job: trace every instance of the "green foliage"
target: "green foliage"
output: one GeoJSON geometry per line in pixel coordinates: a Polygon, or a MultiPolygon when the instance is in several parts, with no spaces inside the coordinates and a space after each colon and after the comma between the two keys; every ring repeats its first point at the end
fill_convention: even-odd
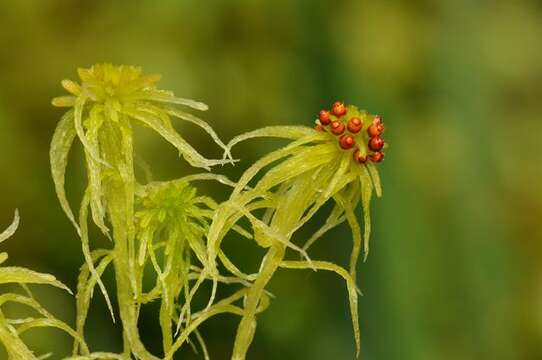
{"type": "MultiPolygon", "coordinates": [[[[80,235],[85,262],[78,279],[77,306],[77,332],[82,337],[92,294],[96,285],[101,289],[114,321],[114,308],[101,277],[108,265],[113,264],[116,275],[118,306],[126,342],[123,356],[128,357],[132,354],[139,359],[158,359],[146,349],[140,338],[137,324],[141,306],[158,298],[161,302],[160,323],[163,334],[164,353],[168,351],[173,341],[172,326],[174,320],[178,317],[177,331],[182,327],[184,312],[188,315],[186,322],[190,321],[190,299],[205,278],[204,274],[199,275],[193,290],[189,290],[189,277],[193,272],[191,265],[191,254],[201,261],[206,258],[203,236],[206,231],[205,221],[209,219],[216,204],[209,198],[195,195],[195,190],[184,183],[138,185],[135,177],[132,122],[153,130],[174,146],[191,165],[208,169],[212,166],[231,162],[227,149],[209,125],[202,120],[179,109],[176,105],[187,106],[197,110],[207,110],[207,105],[192,100],[177,98],[171,92],[156,89],[155,85],[160,76],[143,74],[140,68],[100,64],[88,69],[79,69],[81,84],[66,80],[61,84],[72,95],[55,98],[52,105],[71,108],[59,122],[52,141],[50,155],[53,178],[61,205],[80,235]],[[68,154],[76,137],[83,145],[87,167],[88,183],[80,208],[77,222],[65,194],[64,185],[68,154]],[[225,160],[206,160],[178,134],[171,124],[171,116],[190,122],[203,128],[226,153],[225,160]],[[89,209],[94,223],[114,242],[114,249],[93,249],[90,243],[88,224],[89,209]],[[149,262],[156,273],[156,287],[147,294],[142,289],[144,268],[149,262]],[[175,301],[182,291],[187,302],[177,315],[175,301]]],[[[74,355],[94,356],[74,343],[74,355]]]]}
{"type": "MultiPolygon", "coordinates": [[[[261,246],[269,249],[256,278],[247,295],[242,319],[238,328],[232,359],[241,360],[245,358],[256,328],[256,314],[266,286],[278,268],[326,270],[335,272],[346,280],[357,353],[360,349],[360,335],[357,308],[357,293],[355,282],[358,258],[363,244],[355,209],[362,202],[365,224],[365,250],[367,255],[370,235],[370,201],[373,190],[381,194],[378,173],[373,163],[359,163],[353,155],[354,151],[367,146],[367,137],[361,133],[357,137],[357,149],[345,150],[338,144],[336,136],[329,132],[319,132],[307,127],[269,127],[238,136],[229,143],[229,148],[244,140],[261,137],[273,137],[293,140],[290,144],[266,155],[251,166],[241,177],[228,200],[219,206],[208,234],[209,273],[217,274],[216,259],[224,236],[243,216],[251,222],[255,241],[261,246]],[[327,231],[345,220],[352,230],[353,242],[349,272],[336,264],[323,261],[313,261],[305,251],[327,231]],[[310,220],[319,209],[330,200],[335,202],[335,206],[322,228],[301,247],[290,241],[294,233],[310,220]],[[305,261],[285,261],[287,248],[299,253],[305,261]],[[251,213],[257,209],[265,209],[265,215],[260,219],[251,213]],[[262,176],[253,187],[247,188],[250,182],[262,171],[262,176]]],[[[364,131],[374,118],[351,106],[348,110],[348,116],[360,116],[366,121],[364,131]]]]}
{"type": "MultiPolygon", "coordinates": [[[[363,245],[368,255],[370,230],[370,202],[373,191],[381,195],[379,175],[374,163],[366,161],[377,152],[370,144],[369,125],[382,122],[380,118],[337,102],[331,115],[332,125],[353,118],[363,121],[359,128],[349,130],[350,144],[344,144],[344,126],[338,134],[319,122],[316,129],[299,126],[268,127],[237,136],[227,146],[221,141],[210,126],[202,120],[176,107],[180,105],[206,111],[206,105],[192,100],[177,98],[171,92],[156,89],[157,75],[145,75],[137,67],[100,64],[88,69],[79,69],[80,84],[65,79],[61,84],[71,95],[55,98],[52,105],[70,108],[58,123],[51,145],[50,156],[52,174],[60,204],[80,236],[85,262],[79,272],[76,299],[76,330],[72,329],[49,314],[29,295],[5,294],[0,296],[0,305],[9,301],[25,304],[43,316],[36,319],[6,319],[0,311],[0,337],[12,358],[35,359],[17,335],[29,329],[39,327],[58,327],[74,337],[72,359],[128,359],[155,360],[160,358],[147,349],[139,334],[138,321],[142,306],[159,301],[158,321],[161,328],[163,359],[172,359],[176,352],[193,338],[197,341],[205,359],[210,358],[203,338],[197,329],[201,324],[219,314],[233,314],[241,317],[233,347],[232,360],[244,360],[256,331],[256,317],[270,305],[270,296],[265,288],[278,268],[322,270],[337,273],[346,283],[357,354],[360,350],[360,334],[358,316],[357,262],[363,245]],[[173,181],[140,183],[136,179],[134,167],[133,123],[149,127],[174,146],[191,165],[209,170],[214,165],[232,163],[231,150],[238,143],[252,138],[271,137],[292,140],[289,144],[264,156],[243,173],[238,182],[232,182],[223,175],[208,173],[190,175],[173,181]],[[114,322],[116,312],[101,277],[110,264],[114,267],[119,316],[122,322],[124,345],[122,353],[92,352],[85,342],[85,325],[96,285],[104,296],[114,322]],[[353,243],[348,270],[330,261],[310,259],[307,250],[329,230],[344,222],[348,224],[352,232],[353,243]],[[245,274],[220,248],[224,237],[232,231],[268,249],[257,274],[245,274]],[[65,190],[65,176],[69,153],[76,138],[82,143],[87,171],[87,182],[77,220],[68,201],[65,190]],[[225,152],[222,160],[208,160],[191,147],[172,126],[171,117],[179,118],[202,127],[225,152]],[[301,246],[294,243],[291,238],[330,200],[334,206],[325,223],[301,246]],[[214,180],[233,189],[229,199],[220,204],[208,196],[200,194],[193,182],[214,180]],[[113,243],[112,249],[94,249],[89,235],[88,217],[113,243]],[[212,288],[208,304],[197,311],[192,300],[205,281],[211,281],[212,288]],[[219,284],[236,289],[223,299],[217,297],[219,284]],[[363,237],[356,213],[359,203],[363,209],[364,231],[363,237]],[[293,250],[302,256],[303,260],[288,260],[288,252],[293,250]],[[251,232],[240,226],[240,219],[247,219],[251,226],[251,232]],[[225,269],[229,274],[224,276],[218,269],[225,269]],[[152,284],[148,290],[143,284],[152,284]]],[[[52,276],[14,267],[2,267],[0,271],[0,283],[41,284],[48,284],[70,291],[52,276]]],[[[0,242],[13,234],[18,224],[17,213],[14,222],[0,237],[0,242]]],[[[0,264],[8,255],[1,253],[0,264]]]]}
{"type": "MultiPolygon", "coordinates": [[[[26,284],[44,284],[54,286],[65,290],[72,294],[68,287],[56,279],[53,275],[36,272],[22,267],[0,267],[0,284],[4,284],[13,283],[18,284],[28,293],[24,295],[13,293],[5,293],[0,295],[0,341],[5,347],[10,360],[29,359],[27,360],[38,359],[20,338],[20,335],[33,328],[46,327],[50,327],[59,329],[72,336],[77,344],[88,351],[85,341],[70,327],[65,323],[57,319],[40,305],[33,297],[29,289],[26,284]],[[35,311],[39,317],[35,318],[7,318],[1,309],[3,305],[10,302],[21,304],[35,311]]],[[[19,224],[20,219],[17,210],[12,224],[5,231],[0,234],[0,243],[11,237],[15,232],[19,224]]],[[[1,263],[7,259],[7,253],[1,253],[1,263]]]]}

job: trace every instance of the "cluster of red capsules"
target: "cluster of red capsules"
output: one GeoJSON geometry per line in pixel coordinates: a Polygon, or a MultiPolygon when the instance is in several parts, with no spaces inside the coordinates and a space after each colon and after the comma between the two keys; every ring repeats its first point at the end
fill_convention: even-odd
{"type": "Polygon", "coordinates": [[[373,162],[381,162],[384,158],[383,148],[385,143],[381,136],[384,131],[384,125],[380,116],[374,116],[371,123],[364,127],[362,116],[357,109],[353,107],[347,108],[343,102],[338,101],[333,104],[331,111],[325,110],[320,110],[315,129],[319,131],[328,131],[332,134],[339,137],[338,141],[341,148],[345,150],[354,149],[354,159],[358,162],[363,164],[369,160],[373,162]],[[360,136],[364,129],[367,134],[367,138],[360,136]],[[347,113],[355,113],[353,117],[348,118],[347,113]],[[344,119],[348,119],[345,124],[344,119]],[[365,140],[367,145],[365,146],[365,140]]]}

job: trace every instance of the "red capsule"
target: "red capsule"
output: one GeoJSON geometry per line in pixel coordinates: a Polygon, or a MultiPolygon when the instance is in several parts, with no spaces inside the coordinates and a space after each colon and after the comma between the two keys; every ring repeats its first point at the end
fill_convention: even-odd
{"type": "Polygon", "coordinates": [[[347,128],[351,133],[357,133],[362,129],[363,125],[363,124],[362,120],[357,117],[353,117],[348,121],[347,128]]]}
{"type": "Polygon", "coordinates": [[[369,148],[374,151],[379,151],[383,148],[384,144],[384,140],[381,138],[377,136],[378,137],[373,137],[369,139],[369,148]]]}
{"type": "Polygon", "coordinates": [[[347,110],[345,105],[343,102],[339,101],[338,101],[334,103],[332,107],[332,111],[335,116],[339,117],[345,114],[346,114],[347,110]]]}
{"type": "Polygon", "coordinates": [[[330,115],[329,111],[325,110],[321,110],[319,113],[319,119],[322,125],[327,125],[331,122],[330,115]]]}
{"type": "Polygon", "coordinates": [[[361,164],[365,163],[367,161],[367,157],[366,155],[362,155],[359,149],[358,149],[353,153],[354,160],[361,164]]]}
{"type": "Polygon", "coordinates": [[[381,123],[373,123],[372,126],[371,124],[367,130],[367,134],[368,133],[370,137],[376,137],[380,135],[384,132],[384,125],[381,123]]]}
{"type": "Polygon", "coordinates": [[[377,162],[375,163],[381,162],[384,158],[384,154],[381,152],[376,152],[369,155],[369,159],[373,162],[377,162]]]}
{"type": "Polygon", "coordinates": [[[339,141],[341,148],[347,150],[347,149],[351,149],[355,144],[356,143],[354,137],[350,135],[342,135],[339,141]]]}
{"type": "Polygon", "coordinates": [[[340,135],[341,134],[345,131],[345,127],[343,123],[339,121],[333,121],[330,126],[331,132],[336,135],[340,135]]]}

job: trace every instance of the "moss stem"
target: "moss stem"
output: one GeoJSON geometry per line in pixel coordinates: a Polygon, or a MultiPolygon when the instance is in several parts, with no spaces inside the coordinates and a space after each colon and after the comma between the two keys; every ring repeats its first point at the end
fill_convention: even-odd
{"type": "Polygon", "coordinates": [[[134,255],[130,248],[134,246],[134,220],[133,213],[135,176],[133,172],[131,140],[131,130],[125,123],[124,128],[119,128],[106,121],[101,139],[103,156],[114,168],[109,176],[104,179],[104,189],[109,218],[113,231],[113,238],[115,245],[113,262],[115,270],[118,302],[120,315],[123,326],[123,337],[125,341],[125,352],[128,347],[135,357],[142,360],[159,360],[146,349],[139,336],[138,323],[138,313],[139,308],[136,302],[136,296],[133,284],[136,275],[131,264],[136,260],[129,258],[134,255]],[[123,151],[117,151],[120,143],[123,151]]]}
{"type": "Polygon", "coordinates": [[[264,293],[265,288],[280,265],[285,255],[285,245],[279,243],[272,246],[268,251],[258,277],[251,287],[247,295],[245,302],[244,313],[242,318],[238,327],[232,356],[232,360],[244,360],[248,351],[248,349],[253,339],[256,328],[256,315],[259,303],[264,293]]]}

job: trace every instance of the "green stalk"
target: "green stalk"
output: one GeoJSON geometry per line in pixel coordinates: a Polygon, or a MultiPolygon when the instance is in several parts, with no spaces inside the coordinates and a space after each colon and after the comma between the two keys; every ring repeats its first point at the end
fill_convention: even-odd
{"type": "Polygon", "coordinates": [[[19,337],[14,335],[8,328],[9,325],[7,321],[2,312],[0,312],[0,342],[5,346],[10,360],[22,359],[29,360],[37,360],[38,358],[28,348],[19,337]]]}
{"type": "Polygon", "coordinates": [[[125,352],[128,348],[137,358],[145,360],[158,360],[158,358],[151,354],[145,347],[140,338],[138,327],[139,308],[137,304],[134,283],[136,278],[134,246],[135,236],[133,211],[135,179],[132,160],[133,152],[131,140],[132,136],[130,124],[120,118],[121,124],[113,124],[109,121],[105,122],[101,134],[102,153],[103,157],[112,167],[103,180],[103,185],[109,218],[113,231],[113,239],[115,244],[113,262],[115,270],[117,289],[117,294],[120,316],[123,326],[123,334],[125,341],[125,352]]]}
{"type": "Polygon", "coordinates": [[[243,315],[238,327],[233,351],[232,360],[244,360],[254,336],[256,328],[256,313],[261,299],[264,293],[265,288],[284,258],[286,246],[282,244],[274,244],[267,252],[265,260],[258,277],[251,287],[246,297],[244,311],[243,315]]]}
{"type": "Polygon", "coordinates": [[[167,274],[164,279],[164,284],[176,284],[169,287],[171,290],[166,293],[166,289],[162,289],[160,309],[159,317],[162,334],[163,350],[165,354],[169,352],[173,343],[172,321],[174,312],[174,306],[176,294],[175,290],[183,286],[180,284],[186,277],[188,272],[183,269],[182,274],[180,274],[174,270],[180,267],[184,261],[185,254],[184,239],[180,239],[181,230],[176,225],[169,233],[168,241],[171,247],[168,251],[164,248],[165,267],[167,274]]]}
{"type": "MultiPolygon", "coordinates": [[[[276,271],[280,266],[284,259],[286,251],[286,245],[274,239],[263,239],[257,243],[272,243],[266,255],[262,266],[257,278],[249,290],[245,300],[244,312],[238,327],[232,356],[232,360],[244,360],[254,336],[256,328],[256,316],[258,308],[266,287],[276,271]]],[[[287,192],[281,196],[284,200],[277,208],[271,224],[271,228],[278,233],[285,236],[291,232],[302,217],[314,196],[316,188],[312,185],[314,172],[313,170],[308,173],[293,180],[293,184],[287,192]]],[[[267,236],[267,235],[256,234],[256,237],[267,236]]],[[[320,173],[320,179],[322,179],[322,173],[320,173]]]]}

